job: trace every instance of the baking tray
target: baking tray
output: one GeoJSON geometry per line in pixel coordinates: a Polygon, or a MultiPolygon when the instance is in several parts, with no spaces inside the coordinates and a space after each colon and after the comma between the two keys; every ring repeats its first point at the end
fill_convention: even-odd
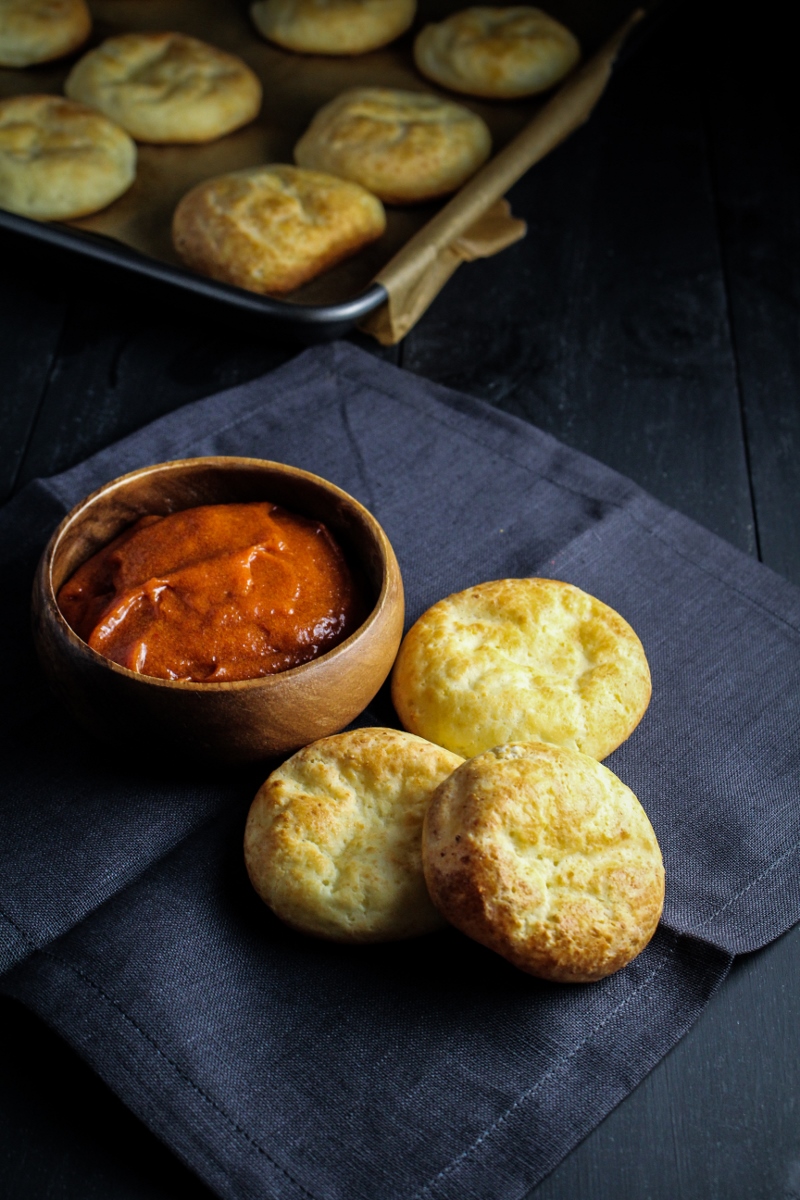
{"type": "MultiPolygon", "coordinates": [[[[215,175],[264,162],[293,162],[292,148],[318,108],[347,87],[376,85],[438,92],[456,99],[483,117],[493,134],[493,158],[464,188],[473,194],[470,222],[492,203],[492,171],[499,152],[513,153],[513,147],[535,118],[546,132],[543,146],[531,161],[539,158],[571,130],[547,138],[548,113],[565,100],[570,81],[552,95],[520,102],[488,102],[443,92],[416,73],[412,58],[413,37],[421,25],[465,6],[463,0],[421,0],[413,29],[390,47],[351,59],[298,55],[280,50],[258,37],[242,0],[89,0],[95,24],[89,46],[127,30],[179,30],[238,54],[257,72],[264,86],[264,102],[258,120],[226,137],[200,146],[140,146],[136,182],[125,195],[100,213],[68,223],[41,223],[0,210],[0,228],[96,259],[289,325],[308,339],[339,336],[386,304],[393,287],[392,267],[407,248],[403,261],[424,271],[427,230],[439,225],[447,237],[466,231],[465,219],[459,222],[460,193],[451,201],[402,208],[387,206],[387,230],[379,240],[285,298],[263,296],[201,276],[182,267],[171,245],[170,220],[178,199],[197,183],[215,175]],[[440,219],[453,214],[456,222],[440,219]]],[[[552,0],[546,8],[578,34],[589,66],[602,55],[602,46],[629,18],[632,0],[552,0]]],[[[68,71],[86,47],[67,60],[22,70],[0,69],[0,96],[32,92],[61,92],[68,71]]],[[[585,118],[605,85],[608,69],[596,79],[587,111],[572,121],[571,129],[585,118]]],[[[433,283],[436,292],[454,268],[459,258],[433,283]]],[[[525,231],[519,221],[517,233],[508,233],[505,244],[525,231]]],[[[491,247],[461,257],[493,252],[491,247]]],[[[429,272],[428,292],[437,272],[429,272]]],[[[390,330],[381,340],[397,340],[390,330]]],[[[417,317],[401,322],[404,331],[417,317]]],[[[505,243],[496,237],[494,249],[505,243]]]]}

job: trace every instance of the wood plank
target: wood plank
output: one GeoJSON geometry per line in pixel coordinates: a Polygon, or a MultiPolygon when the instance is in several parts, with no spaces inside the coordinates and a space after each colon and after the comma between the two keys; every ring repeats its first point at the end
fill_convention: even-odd
{"type": "Polygon", "coordinates": [[[40,256],[26,252],[17,239],[4,233],[0,235],[0,260],[4,264],[0,282],[0,361],[2,368],[0,387],[0,504],[12,492],[34,426],[52,361],[55,356],[65,311],[63,293],[45,270],[40,256]]]}
{"type": "Polygon", "coordinates": [[[50,373],[36,426],[19,471],[18,483],[60,471],[160,415],[185,403],[267,371],[290,357],[296,347],[256,338],[244,321],[238,329],[226,312],[220,314],[169,289],[131,278],[115,270],[72,260],[63,268],[73,274],[75,285],[58,352],[50,373]]]}
{"type": "MultiPolygon", "coordinates": [[[[532,1194],[538,1200],[563,1200],[567,1197],[633,1196],[657,1200],[746,1196],[751,1200],[800,1197],[800,1150],[796,1101],[800,1090],[800,1028],[796,998],[800,993],[800,929],[795,928],[764,951],[738,959],[728,980],[692,1030],[631,1096],[532,1194]]],[[[786,108],[788,85],[773,52],[780,39],[768,9],[754,28],[718,22],[710,5],[693,27],[705,85],[694,90],[698,113],[703,115],[713,159],[722,252],[761,550],[766,562],[799,580],[796,522],[800,425],[795,398],[800,378],[796,333],[798,304],[797,249],[800,239],[796,160],[786,108]]],[[[676,63],[676,77],[685,88],[687,77],[676,63]]]]}
{"type": "MultiPolygon", "coordinates": [[[[34,477],[53,474],[70,466],[112,442],[181,405],[257,377],[290,359],[305,346],[287,330],[112,269],[65,255],[57,256],[62,285],[70,288],[70,300],[58,349],[50,367],[38,417],[15,474],[17,488],[34,477]]],[[[396,362],[399,352],[394,348],[385,350],[364,337],[357,340],[381,358],[396,362]]]]}
{"type": "Polygon", "coordinates": [[[406,342],[402,363],[413,371],[470,392],[523,417],[637,480],[654,494],[751,553],[756,545],[723,280],[715,233],[715,213],[699,106],[700,67],[690,54],[679,12],[637,57],[621,69],[588,125],[520,182],[511,195],[513,210],[530,222],[528,237],[495,259],[463,267],[406,342]]]}
{"type": "Polygon", "coordinates": [[[800,168],[797,147],[794,40],[788,27],[788,15],[779,5],[770,2],[744,38],[732,22],[719,22],[709,90],[710,141],[719,205],[720,226],[762,557],[775,569],[800,584],[800,339],[797,332],[800,303],[800,168]]]}

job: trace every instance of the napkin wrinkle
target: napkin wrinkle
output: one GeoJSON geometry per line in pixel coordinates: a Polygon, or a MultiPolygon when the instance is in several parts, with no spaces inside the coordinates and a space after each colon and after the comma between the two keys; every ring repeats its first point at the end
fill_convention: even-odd
{"type": "MultiPolygon", "coordinates": [[[[58,928],[47,928],[39,938],[21,924],[19,918],[12,917],[5,906],[0,903],[0,918],[6,922],[14,932],[11,936],[22,942],[24,947],[15,948],[14,941],[9,944],[0,935],[0,981],[7,972],[19,966],[33,954],[45,952],[48,948],[73,931],[85,921],[137,884],[147,873],[157,867],[177,851],[183,848],[188,841],[219,819],[220,811],[218,806],[198,824],[184,830],[175,841],[155,851],[155,855],[141,862],[136,870],[126,876],[121,883],[119,874],[113,879],[114,889],[104,895],[99,895],[94,903],[75,913],[72,920],[58,928]]],[[[228,797],[220,797],[220,806],[228,807],[230,802],[228,797]]]]}
{"type": "MultiPolygon", "coordinates": [[[[796,637],[800,635],[800,622],[793,622],[781,613],[770,607],[763,597],[758,598],[721,572],[713,570],[702,556],[689,551],[677,541],[668,528],[675,515],[650,497],[635,498],[628,512],[632,520],[646,532],[658,540],[673,553],[735,593],[762,613],[779,623],[796,637]],[[637,515],[637,498],[643,508],[657,507],[657,518],[652,523],[637,515]]],[[[761,573],[771,574],[780,589],[788,586],[784,579],[759,560],[721,542],[732,554],[740,554],[761,573]]]]}
{"type": "MultiPolygon", "coordinates": [[[[508,450],[487,444],[486,440],[470,434],[456,424],[451,423],[426,407],[414,404],[406,395],[399,396],[380,386],[374,379],[369,381],[370,390],[381,395],[395,403],[402,403],[416,413],[439,424],[449,432],[475,444],[483,453],[490,452],[495,456],[525,470],[537,479],[541,479],[570,494],[597,504],[623,507],[627,499],[635,498],[635,486],[608,468],[609,475],[630,486],[630,495],[615,499],[574,483],[568,483],[554,470],[550,471],[544,470],[513,454],[508,450]]],[[[545,445],[549,442],[555,461],[565,448],[543,431],[536,429],[536,433],[545,445]]],[[[522,420],[500,410],[492,410],[494,414],[504,417],[529,435],[532,427],[522,420]]],[[[340,375],[363,387],[364,381],[342,369],[340,375]]],[[[460,415],[461,407],[447,405],[460,415]]],[[[576,456],[585,457],[578,451],[572,451],[576,456]]],[[[488,409],[487,403],[475,401],[488,409]]],[[[517,429],[512,427],[512,432],[517,433],[517,429]]],[[[448,389],[440,388],[443,393],[448,389]]]]}
{"type": "MultiPolygon", "coordinates": [[[[800,850],[800,841],[797,841],[772,862],[737,893],[731,897],[714,912],[697,925],[689,926],[684,930],[678,926],[674,926],[678,931],[693,936],[698,940],[722,950],[736,954],[761,949],[766,943],[760,938],[756,944],[750,945],[745,936],[734,937],[732,945],[730,934],[726,940],[707,938],[701,935],[700,931],[711,924],[746,896],[752,888],[763,881],[789,858],[800,850]]],[[[772,941],[786,932],[785,928],[775,932],[772,941]]],[[[665,927],[672,928],[671,924],[664,922],[665,927]]]]}
{"type": "Polygon", "coordinates": [[[363,502],[373,513],[377,506],[373,485],[363,450],[354,430],[346,397],[340,394],[338,398],[338,409],[348,441],[352,449],[359,478],[363,488],[363,502]]]}
{"type": "MultiPolygon", "coordinates": [[[[720,552],[736,559],[741,569],[745,563],[762,578],[771,574],[775,583],[775,589],[768,598],[762,595],[756,596],[745,587],[740,570],[738,581],[732,580],[729,574],[712,568],[700,550],[696,551],[681,543],[679,536],[692,524],[688,519],[668,509],[655,499],[645,494],[638,494],[621,503],[609,502],[611,510],[598,517],[593,525],[577,533],[559,549],[555,557],[545,560],[549,566],[579,558],[582,547],[591,542],[604,543],[615,521],[629,519],[648,535],[653,537],[672,553],[737,595],[758,611],[790,632],[794,638],[800,638],[800,617],[794,621],[776,608],[778,594],[785,590],[793,591],[792,585],[758,559],[718,539],[720,552]],[[679,529],[672,528],[676,521],[681,523],[679,529]]],[[[716,537],[707,530],[702,531],[708,537],[716,537]]],[[[557,481],[551,480],[555,486],[560,486],[557,481]]]]}

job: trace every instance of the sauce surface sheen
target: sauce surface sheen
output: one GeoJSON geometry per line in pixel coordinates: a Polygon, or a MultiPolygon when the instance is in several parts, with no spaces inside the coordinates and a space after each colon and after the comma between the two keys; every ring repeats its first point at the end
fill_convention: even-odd
{"type": "Polygon", "coordinates": [[[164,679],[200,682],[224,682],[254,678],[283,671],[317,657],[348,637],[367,616],[343,552],[324,525],[267,502],[204,505],[165,516],[145,515],[82,565],[58,591],[58,604],[68,624],[88,645],[111,660],[135,672],[164,679]]]}

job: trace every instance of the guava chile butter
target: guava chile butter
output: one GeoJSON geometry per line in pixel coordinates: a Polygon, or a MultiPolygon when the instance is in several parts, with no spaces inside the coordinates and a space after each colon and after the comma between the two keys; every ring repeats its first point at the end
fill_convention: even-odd
{"type": "Polygon", "coordinates": [[[200,506],[165,516],[145,515],[82,565],[58,591],[58,607],[73,630],[94,650],[134,672],[163,679],[200,682],[222,682],[249,679],[283,671],[318,657],[353,633],[367,614],[343,552],[323,523],[299,516],[268,502],[200,506]]]}

